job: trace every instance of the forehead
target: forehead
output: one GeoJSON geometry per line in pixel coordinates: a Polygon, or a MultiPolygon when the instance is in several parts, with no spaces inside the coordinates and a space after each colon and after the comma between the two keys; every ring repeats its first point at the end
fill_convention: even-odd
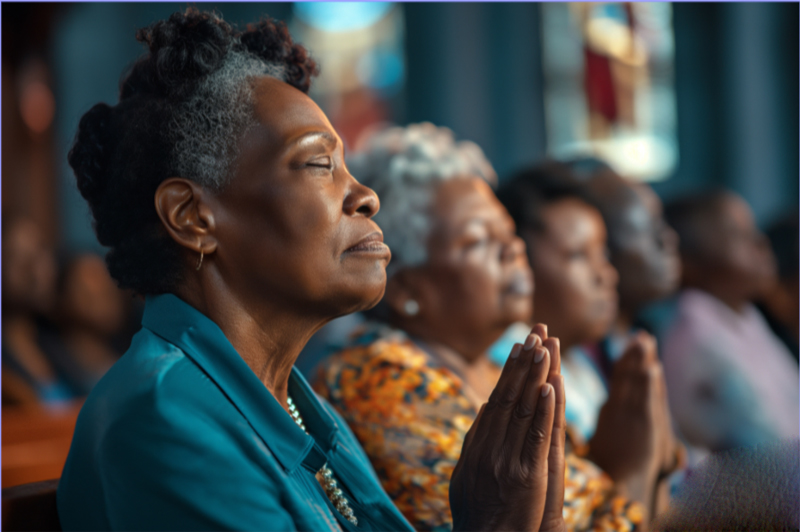
{"type": "Polygon", "coordinates": [[[314,101],[304,93],[288,84],[277,79],[269,77],[261,77],[253,80],[252,84],[254,96],[254,111],[258,124],[255,130],[255,136],[273,143],[278,146],[282,146],[306,133],[313,131],[327,131],[333,134],[333,129],[327,117],[314,101]]]}
{"type": "Polygon", "coordinates": [[[491,188],[484,180],[477,177],[452,178],[440,184],[437,189],[433,210],[434,217],[442,226],[456,228],[472,220],[503,218],[510,218],[502,205],[498,201],[491,188]]]}
{"type": "Polygon", "coordinates": [[[582,239],[605,235],[605,225],[599,211],[587,203],[577,198],[565,198],[547,205],[542,212],[547,234],[558,239],[582,239]]]}

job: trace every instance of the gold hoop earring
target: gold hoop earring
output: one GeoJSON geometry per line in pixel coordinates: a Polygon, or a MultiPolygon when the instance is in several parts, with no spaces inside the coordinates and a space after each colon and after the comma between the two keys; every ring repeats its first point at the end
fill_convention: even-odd
{"type": "Polygon", "coordinates": [[[199,271],[201,267],[203,261],[204,253],[202,249],[200,253],[200,258],[198,264],[196,268],[196,271],[199,271]]]}

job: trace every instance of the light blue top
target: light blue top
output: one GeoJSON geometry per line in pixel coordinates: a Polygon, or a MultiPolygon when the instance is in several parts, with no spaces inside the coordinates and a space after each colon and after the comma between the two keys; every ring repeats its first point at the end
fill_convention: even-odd
{"type": "Polygon", "coordinates": [[[288,390],[312,436],[301,430],[241,358],[216,324],[172,294],[147,298],[142,330],[135,336],[129,350],[93,390],[82,408],[57,494],[59,516],[64,530],[393,530],[412,530],[383,490],[365,454],[342,418],[314,393],[300,373],[293,369],[288,390]],[[356,528],[335,510],[314,475],[327,461],[359,520],[356,528]]]}

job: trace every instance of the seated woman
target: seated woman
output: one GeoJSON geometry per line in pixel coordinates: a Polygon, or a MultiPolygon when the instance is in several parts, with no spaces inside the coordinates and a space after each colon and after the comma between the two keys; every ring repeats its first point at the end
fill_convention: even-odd
{"type": "Polygon", "coordinates": [[[120,354],[113,345],[113,340],[122,331],[125,321],[124,295],[115,285],[101,257],[92,253],[82,253],[71,257],[63,263],[59,277],[56,308],[57,340],[52,341],[51,353],[56,354],[62,366],[76,384],[81,396],[86,396],[110,367],[119,359],[120,354]]]}
{"type": "Polygon", "coordinates": [[[725,190],[712,190],[677,199],[666,208],[667,217],[680,236],[680,247],[684,270],[677,314],[664,346],[664,362],[671,403],[678,426],[689,443],[696,447],[697,461],[707,452],[755,445],[777,439],[797,437],[800,426],[800,389],[798,385],[798,365],[787,348],[771,330],[752,302],[774,287],[778,278],[775,257],[764,234],[757,227],[750,206],[740,196],[725,190]]]}
{"type": "MultiPolygon", "coordinates": [[[[470,142],[455,143],[451,131],[425,123],[387,130],[373,136],[363,152],[355,154],[348,163],[351,171],[385,198],[376,219],[386,228],[386,238],[394,251],[384,300],[370,313],[379,322],[367,328],[351,347],[324,361],[314,388],[341,412],[359,439],[388,492],[405,516],[419,529],[444,530],[451,528],[448,487],[466,432],[491,389],[497,373],[485,353],[511,323],[530,320],[534,286],[522,239],[515,235],[515,225],[490,188],[496,174],[478,147],[470,142]]],[[[568,454],[564,514],[569,529],[628,529],[646,521],[643,507],[615,495],[626,487],[616,486],[595,465],[568,454]]],[[[537,332],[551,353],[560,352],[558,341],[547,337],[547,328],[538,326],[537,332]]]]}
{"type": "Polygon", "coordinates": [[[609,396],[596,360],[582,345],[599,342],[608,332],[617,314],[617,272],[608,261],[606,231],[601,214],[585,201],[583,187],[559,173],[563,165],[554,161],[548,161],[537,166],[519,172],[498,192],[498,196],[514,220],[519,234],[526,243],[529,260],[536,274],[538,286],[534,296],[535,319],[548,324],[550,332],[559,337],[563,354],[562,371],[570,399],[567,405],[567,421],[586,441],[594,434],[600,409],[609,396]]]}
{"type": "Polygon", "coordinates": [[[80,388],[53,356],[53,344],[60,345],[42,322],[51,315],[55,304],[56,264],[54,253],[45,243],[44,236],[39,228],[32,220],[22,217],[12,218],[3,219],[2,233],[2,406],[29,406],[33,405],[58,406],[80,395],[80,388]]]}
{"type": "Polygon", "coordinates": [[[575,178],[573,170],[566,164],[550,160],[519,172],[498,192],[498,196],[507,208],[527,246],[528,256],[537,275],[538,286],[534,298],[535,320],[548,323],[549,331],[561,338],[562,370],[568,397],[566,417],[577,442],[588,442],[588,455],[619,484],[645,484],[657,491],[659,484],[682,463],[682,449],[676,442],[673,434],[661,365],[657,358],[654,339],[642,331],[636,335],[615,366],[608,383],[604,382],[597,358],[590,348],[610,332],[617,316],[617,272],[608,259],[606,228],[600,212],[588,202],[589,189],[575,178]],[[642,431],[636,425],[636,418],[648,419],[652,431],[642,431]],[[638,454],[634,449],[651,449],[647,455],[638,454]],[[653,439],[652,447],[642,440],[653,439]]]}
{"type": "MultiPolygon", "coordinates": [[[[324,114],[306,94],[317,67],[302,47],[293,43],[285,27],[266,19],[239,32],[215,15],[188,9],[139,32],[138,38],[150,48],[122,80],[119,104],[97,104],[83,116],[69,159],[81,192],[91,207],[99,241],[110,249],[107,260],[112,278],[147,298],[142,327],[128,350],[93,390],[82,409],[57,494],[59,517],[64,530],[410,530],[410,526],[382,489],[360,446],[341,418],[314,393],[292,364],[313,332],[337,316],[371,307],[383,296],[390,253],[373,218],[380,204],[374,192],[354,180],[343,163],[343,144],[324,114]]],[[[519,345],[465,442],[450,488],[454,524],[462,530],[563,530],[563,388],[557,365],[558,351],[540,357],[519,345]]]]}

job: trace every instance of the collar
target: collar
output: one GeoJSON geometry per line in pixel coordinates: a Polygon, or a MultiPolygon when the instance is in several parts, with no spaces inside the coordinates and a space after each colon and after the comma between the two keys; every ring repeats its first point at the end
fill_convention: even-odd
{"type": "Polygon", "coordinates": [[[291,472],[301,464],[312,472],[318,471],[327,460],[327,453],[337,444],[338,428],[333,418],[324,408],[302,375],[293,367],[289,382],[289,392],[302,415],[305,424],[314,438],[303,432],[244,361],[215,322],[173,294],[147,296],[142,323],[143,327],[180,348],[219,388],[243,416],[287,472],[291,472]]]}

